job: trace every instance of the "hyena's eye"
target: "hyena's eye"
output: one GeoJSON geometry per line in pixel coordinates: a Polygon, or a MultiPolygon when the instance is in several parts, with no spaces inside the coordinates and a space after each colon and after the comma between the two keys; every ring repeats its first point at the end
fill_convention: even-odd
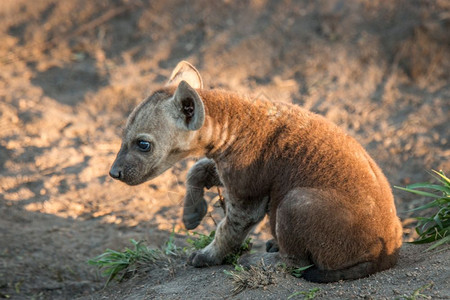
{"type": "Polygon", "coordinates": [[[137,144],[138,150],[142,151],[143,152],[147,152],[151,150],[151,143],[147,141],[141,140],[137,140],[137,144]]]}

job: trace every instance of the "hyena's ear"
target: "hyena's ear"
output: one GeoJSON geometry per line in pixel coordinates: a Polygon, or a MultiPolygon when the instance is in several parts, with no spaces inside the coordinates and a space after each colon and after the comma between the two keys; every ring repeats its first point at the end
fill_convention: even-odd
{"type": "Polygon", "coordinates": [[[200,129],[203,125],[205,118],[205,111],[203,102],[200,97],[196,90],[190,86],[187,82],[183,80],[179,84],[173,98],[175,112],[175,116],[177,123],[177,125],[183,129],[190,130],[194,131],[200,129]]]}
{"type": "Polygon", "coordinates": [[[196,89],[203,88],[203,82],[201,76],[196,68],[189,63],[185,61],[180,61],[177,65],[173,71],[168,82],[167,81],[166,86],[172,86],[172,85],[176,86],[183,80],[187,82],[192,88],[196,89]]]}

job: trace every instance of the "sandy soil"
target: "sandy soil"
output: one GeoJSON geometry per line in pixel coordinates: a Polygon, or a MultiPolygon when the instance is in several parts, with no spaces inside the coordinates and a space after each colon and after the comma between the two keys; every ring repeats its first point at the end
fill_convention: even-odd
{"type": "MultiPolygon", "coordinates": [[[[450,172],[449,122],[450,84],[450,2],[446,0],[426,1],[407,0],[383,1],[330,0],[312,1],[178,1],[2,0],[0,7],[0,298],[23,299],[197,299],[202,298],[285,299],[294,292],[320,288],[316,298],[333,299],[392,299],[410,295],[418,288],[434,283],[422,293],[435,299],[450,299],[450,250],[448,246],[434,252],[424,252],[424,247],[404,245],[398,267],[361,280],[319,286],[275,271],[272,283],[232,296],[232,281],[222,271],[230,266],[199,269],[186,266],[183,258],[175,258],[169,267],[155,268],[120,284],[115,283],[102,290],[105,280],[86,261],[108,248],[119,249],[129,245],[129,239],[144,240],[153,247],[162,247],[172,230],[182,229],[180,203],[184,192],[183,181],[192,160],[182,162],[158,178],[138,187],[129,187],[108,178],[108,171],[120,144],[120,135],[128,114],[139,101],[164,82],[178,61],[185,58],[198,67],[207,86],[225,88],[273,100],[293,102],[326,116],[357,138],[381,166],[393,186],[429,180],[428,169],[442,169],[450,172]]],[[[394,190],[399,214],[405,224],[405,242],[414,238],[410,210],[427,200],[394,190]]],[[[221,217],[220,209],[210,206],[211,214],[198,231],[208,232],[221,217]]],[[[262,224],[254,231],[255,248],[260,249],[269,235],[262,224]]],[[[180,231],[175,242],[185,244],[186,236],[180,231]]],[[[213,205],[216,194],[212,190],[207,198],[213,205]]]]}

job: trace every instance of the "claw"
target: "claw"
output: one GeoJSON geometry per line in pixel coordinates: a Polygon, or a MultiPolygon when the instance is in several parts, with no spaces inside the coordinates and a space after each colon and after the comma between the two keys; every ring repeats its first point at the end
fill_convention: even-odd
{"type": "Polygon", "coordinates": [[[216,265],[219,265],[221,262],[213,259],[206,254],[201,252],[202,251],[196,251],[189,256],[188,260],[188,264],[195,267],[204,267],[216,265]]]}

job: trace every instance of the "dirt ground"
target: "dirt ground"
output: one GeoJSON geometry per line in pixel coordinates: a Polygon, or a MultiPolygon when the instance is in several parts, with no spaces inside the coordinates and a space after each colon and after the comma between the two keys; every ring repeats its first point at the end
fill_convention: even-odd
{"type": "MultiPolygon", "coordinates": [[[[130,245],[129,239],[144,240],[153,247],[161,247],[172,232],[182,229],[181,208],[186,173],[193,160],[183,161],[157,179],[136,187],[128,187],[108,177],[108,170],[120,145],[120,137],[127,115],[138,102],[164,82],[179,60],[186,59],[198,67],[208,87],[219,87],[273,100],[293,102],[324,115],[341,126],[362,143],[382,168],[393,186],[430,180],[430,169],[450,171],[449,123],[450,89],[450,2],[446,0],[397,0],[389,1],[367,0],[276,1],[272,0],[230,1],[70,0],[1,0],[0,8],[0,298],[23,299],[212,299],[284,299],[296,292],[319,288],[317,299],[402,299],[424,286],[422,293],[434,299],[450,299],[450,247],[445,245],[440,251],[424,252],[425,247],[405,244],[396,268],[360,280],[322,285],[310,283],[282,273],[274,273],[272,282],[233,296],[231,279],[222,272],[231,266],[196,269],[185,264],[183,258],[174,258],[169,266],[154,269],[121,283],[114,283],[103,290],[105,279],[86,261],[109,248],[120,250],[130,245]]],[[[428,200],[394,190],[398,213],[405,226],[405,242],[415,238],[410,210],[428,200]]],[[[213,208],[215,194],[213,189],[208,195],[211,213],[197,231],[209,232],[221,216],[219,208],[213,208]]],[[[255,249],[260,249],[269,237],[266,226],[261,225],[254,232],[255,249]]],[[[175,242],[184,246],[187,235],[181,230],[175,242]]]]}

